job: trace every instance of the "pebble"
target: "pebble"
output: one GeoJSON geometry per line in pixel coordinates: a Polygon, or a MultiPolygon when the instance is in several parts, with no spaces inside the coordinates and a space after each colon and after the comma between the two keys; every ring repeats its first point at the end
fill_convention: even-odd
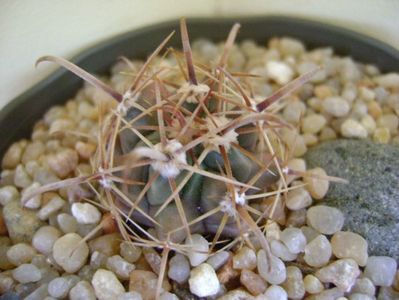
{"type": "Polygon", "coordinates": [[[68,278],[66,277],[59,277],[52,280],[48,283],[48,291],[49,295],[55,298],[65,298],[68,294],[72,286],[76,284],[77,283],[72,280],[68,280],[68,278]]]}
{"type": "Polygon", "coordinates": [[[341,126],[340,131],[342,135],[343,136],[347,138],[365,138],[369,135],[366,129],[362,124],[355,120],[351,119],[348,119],[343,122],[341,126]]]}
{"type": "Polygon", "coordinates": [[[373,141],[377,142],[375,143],[388,144],[391,138],[391,136],[390,132],[388,128],[376,128],[373,135],[373,141]]]}
{"type": "Polygon", "coordinates": [[[32,183],[32,179],[26,171],[24,167],[22,165],[18,165],[16,169],[15,168],[14,179],[14,185],[20,188],[25,188],[29,187],[32,183]]]}
{"type": "Polygon", "coordinates": [[[294,211],[290,211],[286,220],[286,224],[284,224],[288,227],[300,227],[306,224],[306,216],[307,210],[304,208],[299,210],[294,211]]]}
{"type": "Polygon", "coordinates": [[[279,84],[282,85],[286,84],[290,81],[291,81],[294,75],[293,71],[289,65],[281,61],[268,61],[266,64],[266,68],[267,74],[268,76],[279,84]]]}
{"type": "Polygon", "coordinates": [[[16,266],[18,266],[31,262],[32,258],[36,255],[36,251],[31,245],[24,243],[19,243],[14,245],[9,248],[6,254],[9,261],[10,262],[16,266]]]}
{"type": "Polygon", "coordinates": [[[40,209],[37,215],[42,221],[46,220],[53,214],[58,211],[62,209],[66,203],[66,201],[60,197],[58,196],[54,196],[56,197],[52,197],[50,201],[40,209]]]}
{"type": "Polygon", "coordinates": [[[34,234],[43,224],[40,219],[36,215],[36,213],[27,209],[22,208],[19,202],[15,201],[10,201],[3,209],[3,214],[10,238],[14,243],[23,242],[30,243],[34,234]]]}
{"type": "Polygon", "coordinates": [[[310,294],[316,294],[320,293],[324,290],[324,286],[323,285],[318,278],[313,275],[309,274],[310,275],[306,275],[304,279],[304,283],[305,291],[310,294]]]}
{"type": "Polygon", "coordinates": [[[288,266],[287,269],[287,277],[282,286],[285,290],[287,294],[290,299],[302,299],[305,294],[305,288],[303,280],[302,272],[301,271],[298,267],[292,266],[288,266]]]}
{"type": "Polygon", "coordinates": [[[90,261],[90,266],[94,268],[94,269],[98,269],[106,266],[108,257],[102,253],[97,251],[95,251],[91,254],[90,261]]]}
{"type": "Polygon", "coordinates": [[[306,105],[301,101],[293,101],[286,105],[283,111],[283,117],[286,121],[291,123],[296,124],[300,121],[301,116],[303,116],[306,111],[306,105]]]}
{"type": "MultiPolygon", "coordinates": [[[[158,276],[154,273],[150,271],[138,270],[134,270],[130,275],[129,287],[129,291],[135,291],[141,294],[143,300],[154,300],[157,286],[158,276]]],[[[163,290],[168,291],[171,289],[170,285],[165,278],[162,284],[163,290]]]]}
{"type": "Polygon", "coordinates": [[[270,246],[272,254],[284,261],[293,261],[297,258],[297,254],[291,253],[285,244],[278,240],[273,240],[270,242],[270,246]]]}
{"type": "Polygon", "coordinates": [[[35,282],[39,281],[42,277],[42,275],[40,271],[35,265],[31,264],[23,264],[12,270],[12,275],[15,280],[19,282],[24,284],[25,283],[35,282]]]}
{"type": "Polygon", "coordinates": [[[272,255],[270,261],[268,261],[266,253],[262,248],[257,254],[257,264],[258,272],[268,283],[273,284],[280,284],[285,281],[286,277],[286,268],[283,262],[278,258],[272,255]],[[268,269],[270,265],[270,270],[268,269]]]}
{"type": "Polygon", "coordinates": [[[305,48],[304,44],[300,41],[296,39],[288,37],[282,37],[279,42],[279,48],[280,50],[283,55],[288,56],[292,55],[294,56],[299,55],[305,52],[305,48]]]}
{"type": "Polygon", "coordinates": [[[43,226],[37,231],[33,237],[32,242],[33,247],[38,251],[43,254],[48,255],[52,252],[53,246],[56,240],[61,236],[61,232],[56,228],[52,226],[43,226]]]}
{"type": "Polygon", "coordinates": [[[220,284],[215,272],[213,268],[208,264],[202,263],[191,270],[190,274],[189,283],[190,292],[199,297],[206,297],[214,295],[219,291],[220,284]]]}
{"type": "Polygon", "coordinates": [[[191,266],[195,267],[206,261],[209,255],[208,253],[209,251],[209,246],[208,242],[205,238],[198,234],[194,234],[190,236],[192,237],[187,237],[185,243],[187,245],[190,247],[187,255],[189,259],[191,266]]]}
{"type": "Polygon", "coordinates": [[[392,285],[395,277],[397,266],[395,259],[385,256],[370,256],[367,261],[366,267],[364,271],[364,275],[372,281],[374,285],[379,286],[388,286],[392,285]]]}
{"type": "Polygon", "coordinates": [[[260,298],[258,299],[262,299],[262,295],[261,295],[256,298],[247,292],[241,289],[237,289],[229,291],[227,293],[222,296],[217,298],[217,300],[243,300],[241,299],[250,300],[254,300],[260,298]]]}
{"type": "Polygon", "coordinates": [[[349,290],[354,285],[357,278],[360,274],[359,268],[356,262],[352,259],[340,259],[334,262],[333,262],[327,266],[320,269],[316,271],[315,276],[321,281],[325,283],[332,283],[340,290],[344,292],[349,290]]]}
{"type": "Polygon", "coordinates": [[[277,285],[273,285],[269,287],[264,294],[264,295],[267,300],[287,300],[288,298],[287,292],[281,287],[277,285]]]}
{"type": "Polygon", "coordinates": [[[83,224],[98,224],[101,219],[101,214],[99,210],[93,205],[89,203],[73,203],[71,207],[71,211],[73,216],[74,216],[78,223],[83,224]]]}
{"type": "Polygon", "coordinates": [[[217,252],[211,256],[207,259],[206,263],[212,266],[215,271],[216,271],[227,262],[230,256],[230,253],[226,251],[219,251],[221,252],[217,252]]]}
{"type": "Polygon", "coordinates": [[[184,255],[177,253],[176,254],[176,255],[171,258],[169,262],[169,264],[168,277],[173,280],[180,284],[181,284],[185,283],[188,279],[190,275],[190,265],[188,260],[184,255]]]}
{"type": "MultiPolygon", "coordinates": [[[[142,300],[142,298],[140,294],[136,292],[132,291],[134,292],[126,292],[118,296],[117,300],[142,300]]],[[[172,298],[170,297],[168,298],[168,295],[165,295],[165,297],[162,297],[162,295],[166,294],[174,295],[169,293],[165,292],[167,293],[164,293],[160,296],[160,300],[165,300],[169,299],[172,300],[176,299],[178,300],[178,298],[172,298]]]]}
{"type": "Polygon", "coordinates": [[[377,127],[384,128],[388,128],[391,134],[393,135],[397,133],[399,124],[399,117],[394,114],[385,114],[387,115],[382,115],[381,117],[377,119],[377,127]]]}
{"type": "Polygon", "coordinates": [[[309,243],[320,234],[318,231],[311,227],[307,226],[302,226],[301,229],[306,238],[307,242],[308,243],[309,243]]]}
{"type": "Polygon", "coordinates": [[[86,242],[82,242],[82,238],[78,234],[74,233],[69,233],[59,238],[54,244],[53,247],[53,256],[55,260],[66,272],[70,273],[74,273],[80,269],[86,262],[89,254],[89,249],[86,242]]]}
{"type": "Polygon", "coordinates": [[[332,249],[330,243],[327,238],[323,235],[319,235],[306,245],[305,250],[304,260],[309,266],[316,267],[320,267],[326,265],[329,261],[332,254],[332,249]]]}
{"type": "Polygon", "coordinates": [[[356,280],[355,284],[351,290],[351,293],[360,293],[365,294],[370,296],[374,296],[376,291],[376,289],[373,283],[369,278],[365,277],[356,280]]]}
{"type": "Polygon", "coordinates": [[[113,272],[103,269],[99,269],[95,273],[91,282],[95,292],[96,297],[100,300],[106,300],[115,299],[119,296],[125,292],[125,289],[113,272]]]}
{"type": "Polygon", "coordinates": [[[327,173],[321,168],[315,168],[307,171],[308,176],[304,176],[304,183],[306,184],[306,188],[312,197],[314,199],[319,200],[324,198],[328,191],[329,187],[329,181],[325,179],[322,179],[327,177],[327,173]]]}
{"type": "Polygon", "coordinates": [[[15,285],[15,281],[14,280],[11,276],[11,274],[4,274],[5,272],[1,273],[0,274],[0,294],[3,295],[7,292],[11,292],[15,285]]]}
{"type": "Polygon", "coordinates": [[[361,121],[361,124],[367,131],[370,136],[375,132],[376,128],[376,123],[372,116],[368,115],[366,115],[362,117],[360,123],[361,121]]]}
{"type": "Polygon", "coordinates": [[[167,292],[163,292],[160,296],[160,300],[179,300],[179,299],[175,294],[167,292]]]}
{"type": "Polygon", "coordinates": [[[286,205],[288,209],[293,210],[299,210],[307,207],[311,205],[312,204],[312,200],[311,196],[308,191],[304,188],[302,187],[298,187],[288,192],[287,196],[286,205]]]}
{"type": "Polygon", "coordinates": [[[264,292],[265,292],[267,286],[263,278],[261,277],[257,274],[252,271],[244,269],[243,269],[240,276],[240,281],[241,283],[251,294],[256,296],[264,292]]]}
{"type": "Polygon", "coordinates": [[[70,290],[69,295],[70,300],[96,300],[96,298],[94,290],[90,283],[86,281],[83,280],[79,282],[70,290]]]}
{"type": "Polygon", "coordinates": [[[114,255],[114,256],[108,258],[106,263],[106,267],[111,271],[115,273],[119,279],[124,280],[126,280],[130,278],[130,273],[135,269],[135,265],[131,264],[118,255],[114,255]]]}
{"type": "Polygon", "coordinates": [[[307,116],[303,118],[302,125],[302,131],[305,133],[315,134],[321,131],[324,126],[325,126],[327,122],[326,118],[322,115],[318,114],[313,114],[307,116]]]}
{"type": "Polygon", "coordinates": [[[25,300],[40,300],[45,299],[48,295],[48,286],[47,284],[43,284],[38,287],[38,288],[31,292],[28,296],[23,299],[25,300]]]}
{"type": "Polygon", "coordinates": [[[63,233],[75,233],[78,229],[78,224],[75,218],[69,214],[65,213],[62,213],[57,215],[57,221],[58,225],[63,233]]]}
{"type": "MultiPolygon", "coordinates": [[[[42,199],[42,196],[39,194],[28,199],[23,203],[21,204],[25,207],[32,209],[36,209],[40,208],[42,199]]],[[[22,198],[26,196],[25,195],[33,192],[41,186],[39,183],[35,182],[32,183],[32,184],[25,188],[22,192],[22,198]]]]}
{"type": "Polygon", "coordinates": [[[158,274],[160,273],[161,265],[161,256],[152,248],[144,248],[143,251],[144,257],[148,264],[151,268],[154,273],[158,274]]]}
{"type": "Polygon", "coordinates": [[[75,150],[69,149],[65,149],[58,152],[58,153],[54,155],[48,156],[47,161],[48,164],[52,171],[54,171],[57,176],[61,178],[64,178],[70,173],[76,169],[78,162],[78,155],[75,150]]]}
{"type": "Polygon", "coordinates": [[[308,209],[307,214],[307,224],[315,229],[319,232],[325,234],[330,235],[341,230],[343,226],[344,222],[344,216],[341,211],[335,208],[323,205],[318,205],[312,207],[308,209]]]}
{"type": "Polygon", "coordinates": [[[142,252],[141,248],[134,245],[126,241],[123,241],[120,245],[120,254],[124,259],[130,263],[133,263],[137,261],[140,257],[142,253],[142,252]]]}
{"type": "Polygon", "coordinates": [[[337,258],[351,258],[355,260],[359,266],[365,266],[367,262],[368,257],[367,248],[367,241],[362,237],[358,234],[351,232],[346,231],[341,231],[334,234],[331,240],[331,245],[333,253],[337,258]]]}
{"type": "Polygon", "coordinates": [[[281,233],[280,238],[281,240],[292,254],[297,254],[304,251],[306,244],[306,238],[302,232],[299,228],[285,228],[281,233]]]}
{"type": "Polygon", "coordinates": [[[241,269],[239,270],[245,269],[252,270],[256,268],[257,264],[257,260],[255,251],[246,246],[245,246],[240,249],[237,252],[233,257],[233,268],[236,269],[241,269]]]}
{"type": "Polygon", "coordinates": [[[118,255],[120,251],[120,245],[122,240],[123,240],[122,236],[118,233],[112,233],[114,234],[109,234],[100,236],[90,241],[89,244],[90,252],[93,253],[94,251],[98,251],[108,256],[118,255]]]}
{"type": "Polygon", "coordinates": [[[322,105],[325,112],[335,117],[342,117],[346,116],[349,112],[350,110],[350,106],[348,102],[344,99],[340,97],[332,96],[334,97],[329,97],[324,100],[322,105]]]}
{"type": "Polygon", "coordinates": [[[375,82],[380,85],[386,88],[397,88],[399,85],[399,75],[396,73],[389,73],[387,74],[381,75],[375,78],[374,79],[375,82]]]}
{"type": "Polygon", "coordinates": [[[8,203],[12,201],[17,201],[19,198],[19,191],[13,186],[5,186],[0,188],[0,205],[4,206],[8,203]]]}
{"type": "Polygon", "coordinates": [[[16,142],[11,145],[6,152],[2,160],[2,168],[5,169],[13,169],[20,163],[23,150],[23,148],[20,142],[16,142]]]}

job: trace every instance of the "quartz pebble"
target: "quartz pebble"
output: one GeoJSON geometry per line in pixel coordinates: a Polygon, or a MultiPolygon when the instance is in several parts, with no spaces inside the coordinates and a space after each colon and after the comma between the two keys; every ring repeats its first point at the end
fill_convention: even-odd
{"type": "Polygon", "coordinates": [[[123,286],[117,278],[113,272],[103,269],[100,269],[96,271],[93,277],[92,282],[96,297],[100,300],[116,299],[117,297],[125,292],[125,290],[123,286]]]}
{"type": "Polygon", "coordinates": [[[284,261],[293,261],[297,258],[297,254],[291,253],[285,244],[278,240],[273,240],[270,242],[270,246],[272,254],[284,261]]]}
{"type": "Polygon", "coordinates": [[[264,280],[257,274],[249,270],[243,269],[240,276],[240,281],[243,286],[253,295],[257,296],[265,291],[267,286],[264,280]]]}
{"type": "Polygon", "coordinates": [[[215,272],[213,268],[209,264],[203,263],[191,270],[190,275],[189,282],[190,292],[199,297],[205,297],[215,295],[219,290],[220,284],[215,272]]]}
{"type": "MultiPolygon", "coordinates": [[[[31,209],[36,209],[40,208],[42,199],[42,197],[40,194],[26,199],[22,204],[25,207],[31,209]]],[[[40,187],[40,184],[36,182],[33,182],[32,184],[25,188],[22,192],[22,198],[24,198],[27,196],[26,195],[30,194],[36,190],[40,187]]]]}
{"type": "Polygon", "coordinates": [[[286,272],[287,270],[287,277],[283,284],[282,282],[282,287],[286,290],[287,294],[290,299],[302,299],[305,294],[305,288],[302,274],[301,270],[297,267],[293,266],[288,266],[286,272]]]}
{"type": "Polygon", "coordinates": [[[102,253],[98,251],[94,251],[91,255],[90,260],[90,266],[94,268],[94,269],[98,269],[106,266],[108,258],[107,256],[102,253]]]}
{"type": "Polygon", "coordinates": [[[62,213],[57,216],[57,222],[60,228],[63,233],[75,233],[78,229],[78,224],[76,220],[73,216],[70,215],[65,213],[62,213]]]}
{"type": "Polygon", "coordinates": [[[294,101],[285,107],[283,111],[283,116],[286,121],[295,124],[299,122],[302,115],[305,113],[306,109],[306,105],[301,101],[294,101]]]}
{"type": "Polygon", "coordinates": [[[122,280],[126,280],[130,278],[130,274],[135,268],[135,266],[124,260],[121,256],[117,255],[108,258],[107,262],[106,263],[107,268],[116,274],[118,278],[122,280]]]}
{"type": "Polygon", "coordinates": [[[307,171],[308,176],[304,176],[304,181],[306,184],[306,188],[312,197],[313,198],[319,200],[324,198],[328,191],[329,187],[329,181],[322,178],[327,178],[327,175],[325,171],[321,168],[315,168],[307,171]]]}
{"type": "Polygon", "coordinates": [[[189,262],[185,256],[181,254],[178,253],[170,259],[169,264],[168,277],[173,280],[180,284],[181,284],[185,283],[188,279],[190,275],[190,266],[189,262]]]}
{"type": "Polygon", "coordinates": [[[82,238],[78,234],[74,233],[69,233],[59,238],[54,244],[53,249],[53,256],[55,260],[66,272],[73,273],[79,270],[85,263],[87,259],[89,253],[89,249],[86,242],[82,242],[82,238]]]}
{"type": "Polygon", "coordinates": [[[230,256],[230,253],[226,251],[221,251],[219,252],[218,252],[209,257],[206,263],[212,266],[215,271],[216,271],[227,262],[230,256]]]}
{"type": "Polygon", "coordinates": [[[68,277],[59,277],[50,281],[48,285],[48,289],[49,295],[55,298],[65,298],[68,294],[72,286],[76,284],[77,283],[72,280],[68,280],[68,277]]]}
{"type": "Polygon", "coordinates": [[[327,283],[332,283],[339,289],[344,292],[349,290],[355,283],[356,279],[360,274],[360,271],[356,262],[352,259],[340,259],[334,262],[333,262],[327,266],[320,269],[314,275],[321,281],[327,283]]]}
{"type": "Polygon", "coordinates": [[[385,256],[370,256],[367,261],[366,267],[364,271],[364,275],[370,279],[376,286],[388,286],[392,285],[395,277],[397,266],[396,261],[392,258],[385,256]]]}
{"type": "Polygon", "coordinates": [[[309,274],[310,275],[306,275],[304,279],[304,286],[307,293],[312,294],[317,294],[323,291],[324,287],[323,285],[318,278],[313,275],[309,274]]]}
{"type": "Polygon", "coordinates": [[[96,298],[94,290],[90,283],[84,280],[79,282],[70,290],[69,295],[70,300],[95,300],[96,298]]]}
{"type": "Polygon", "coordinates": [[[252,270],[256,268],[257,263],[256,254],[253,250],[248,247],[245,246],[240,249],[237,252],[233,257],[233,268],[236,269],[245,269],[252,270]]]}
{"type": "Polygon", "coordinates": [[[32,258],[36,255],[36,251],[32,246],[25,243],[19,243],[14,245],[9,248],[6,254],[9,261],[10,262],[16,266],[18,266],[31,262],[32,258]]]}
{"type": "Polygon", "coordinates": [[[124,259],[130,263],[134,263],[135,262],[140,258],[142,252],[141,248],[134,245],[128,242],[124,241],[120,244],[120,254],[124,259]]]}
{"type": "Polygon", "coordinates": [[[72,215],[74,216],[78,223],[83,224],[96,224],[100,221],[101,217],[101,214],[99,210],[93,205],[89,203],[73,203],[71,209],[72,215]]]}
{"type": "Polygon", "coordinates": [[[324,116],[323,116],[319,114],[314,114],[307,116],[303,119],[302,124],[302,130],[304,133],[308,133],[315,134],[319,132],[325,126],[327,122],[324,116]]]}
{"type": "Polygon", "coordinates": [[[347,119],[347,120],[343,122],[341,126],[341,131],[340,129],[342,136],[343,136],[347,138],[366,138],[368,134],[367,130],[362,125],[362,124],[355,120],[351,119],[347,119]]]}
{"type": "Polygon", "coordinates": [[[296,254],[304,251],[306,244],[306,238],[303,234],[301,230],[298,228],[287,228],[282,231],[282,232],[280,236],[281,241],[282,241],[291,253],[296,254]]]}
{"type": "Polygon", "coordinates": [[[268,283],[273,284],[279,284],[285,281],[286,277],[286,268],[283,262],[278,258],[271,254],[270,261],[268,259],[265,251],[262,249],[257,252],[257,264],[258,272],[268,283]]]}
{"type": "Polygon", "coordinates": [[[334,97],[329,97],[324,100],[323,103],[323,107],[324,111],[331,115],[335,117],[342,117],[346,116],[349,112],[350,110],[350,106],[348,102],[344,99],[340,97],[338,97],[332,96],[334,97]]]}
{"type": "Polygon", "coordinates": [[[332,251],[330,243],[327,238],[323,235],[319,235],[306,245],[305,250],[304,260],[309,266],[318,267],[323,266],[327,264],[332,254],[332,251]]]}
{"type": "Polygon", "coordinates": [[[12,275],[14,279],[21,283],[37,282],[38,281],[42,278],[42,275],[40,271],[35,265],[31,264],[22,264],[16,268],[12,271],[12,275]]]}
{"type": "Polygon", "coordinates": [[[0,205],[4,206],[9,202],[18,200],[19,196],[19,192],[18,191],[15,187],[10,185],[11,186],[5,186],[0,188],[0,205]]]}
{"type": "Polygon", "coordinates": [[[195,267],[206,261],[209,255],[208,253],[209,249],[208,241],[205,238],[198,234],[194,234],[190,236],[192,237],[187,237],[185,244],[189,246],[188,256],[191,266],[195,267]]]}
{"type": "Polygon", "coordinates": [[[305,208],[311,205],[312,204],[312,200],[311,196],[307,190],[302,187],[298,187],[288,192],[286,203],[287,208],[291,210],[299,210],[303,208],[305,208]]]}
{"type": "Polygon", "coordinates": [[[118,233],[111,233],[113,234],[108,234],[100,236],[90,241],[89,244],[90,252],[98,251],[108,256],[118,255],[120,251],[120,248],[121,240],[123,240],[122,236],[118,233]]]}
{"type": "Polygon", "coordinates": [[[33,237],[32,242],[33,247],[41,253],[47,255],[51,253],[55,242],[61,235],[61,233],[57,228],[50,226],[43,226],[37,231],[33,237]]]}
{"type": "Polygon", "coordinates": [[[221,297],[218,297],[217,300],[239,300],[243,299],[248,300],[254,300],[260,298],[258,299],[263,299],[261,295],[255,298],[252,295],[245,291],[241,289],[237,289],[229,291],[221,297]]]}
{"type": "MultiPolygon", "coordinates": [[[[151,300],[155,299],[155,296],[158,279],[158,276],[154,273],[150,271],[138,270],[133,270],[130,275],[129,287],[129,291],[135,291],[142,295],[143,300],[151,300]]],[[[163,291],[170,291],[170,285],[165,278],[162,284],[163,291]]]]}
{"type": "Polygon", "coordinates": [[[278,83],[282,85],[286,84],[290,81],[291,81],[294,75],[293,71],[289,65],[283,62],[279,61],[268,61],[266,64],[267,75],[278,83]]]}
{"type": "Polygon", "coordinates": [[[319,236],[321,234],[318,231],[311,227],[307,226],[302,226],[301,229],[306,238],[307,242],[308,243],[309,243],[315,238],[319,236]]]}
{"type": "Polygon", "coordinates": [[[64,149],[56,154],[48,157],[47,162],[50,167],[55,173],[58,177],[63,178],[64,178],[70,173],[74,170],[76,169],[78,162],[78,155],[75,150],[69,149],[64,149]]]}
{"type": "Polygon", "coordinates": [[[308,209],[307,216],[307,223],[312,227],[321,233],[326,234],[333,234],[338,231],[340,231],[343,226],[344,222],[344,217],[341,211],[335,208],[323,205],[317,205],[319,206],[314,206],[308,209]]]}
{"type": "Polygon", "coordinates": [[[368,256],[367,251],[367,242],[364,238],[357,234],[352,232],[345,232],[341,231],[334,234],[331,240],[331,245],[333,253],[337,258],[351,258],[355,260],[359,266],[366,266],[368,256]]]}
{"type": "Polygon", "coordinates": [[[45,205],[41,208],[37,214],[40,220],[47,220],[52,214],[60,210],[66,203],[61,197],[57,196],[55,196],[45,205]]]}
{"type": "MultiPolygon", "coordinates": [[[[139,293],[133,291],[131,292],[127,292],[122,294],[118,296],[117,300],[141,300],[143,299],[139,293]]],[[[165,295],[165,297],[162,297],[162,295],[167,294],[165,293],[164,293],[161,295],[160,300],[174,300],[174,299],[178,300],[178,298],[168,298],[168,295],[165,295]]],[[[168,293],[168,294],[173,295],[169,293],[168,293]]]]}
{"type": "Polygon", "coordinates": [[[154,273],[158,274],[160,273],[161,265],[161,256],[152,248],[145,248],[144,247],[143,252],[145,259],[153,271],[154,273]]]}
{"type": "Polygon", "coordinates": [[[373,283],[369,278],[365,277],[356,280],[355,284],[351,290],[352,293],[360,293],[365,294],[370,296],[374,296],[375,294],[376,289],[373,283]]]}
{"type": "Polygon", "coordinates": [[[370,296],[366,294],[358,293],[354,293],[349,296],[349,300],[373,300],[376,298],[371,296],[370,296]]]}
{"type": "Polygon", "coordinates": [[[269,287],[264,294],[267,300],[287,300],[288,298],[287,292],[281,287],[277,285],[273,285],[269,287]]]}

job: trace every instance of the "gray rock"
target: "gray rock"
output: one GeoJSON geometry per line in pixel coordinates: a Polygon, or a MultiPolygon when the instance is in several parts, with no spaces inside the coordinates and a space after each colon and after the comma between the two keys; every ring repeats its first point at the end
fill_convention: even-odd
{"type": "Polygon", "coordinates": [[[399,152],[399,148],[394,146],[378,144],[365,140],[336,140],[324,143],[308,151],[305,157],[309,169],[318,166],[326,170],[329,175],[336,176],[349,180],[350,184],[332,183],[326,197],[325,204],[339,208],[345,215],[344,230],[349,230],[361,234],[368,242],[369,255],[389,256],[399,260],[399,152]]]}
{"type": "Polygon", "coordinates": [[[15,243],[25,242],[30,243],[34,234],[38,228],[45,224],[37,217],[35,212],[29,210],[29,209],[21,207],[20,203],[17,201],[10,201],[3,209],[3,213],[5,221],[11,240],[15,243]]]}

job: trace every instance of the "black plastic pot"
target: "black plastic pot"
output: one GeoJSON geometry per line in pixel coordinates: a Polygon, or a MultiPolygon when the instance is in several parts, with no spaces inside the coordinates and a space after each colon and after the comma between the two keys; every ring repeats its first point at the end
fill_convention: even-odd
{"type": "MultiPolygon", "coordinates": [[[[238,38],[240,40],[249,38],[265,44],[268,39],[275,36],[288,36],[295,37],[301,40],[310,48],[325,46],[332,46],[339,55],[349,55],[361,62],[374,63],[384,72],[399,71],[399,52],[390,46],[370,37],[345,29],[312,21],[283,17],[256,17],[254,18],[230,18],[192,19],[188,20],[188,27],[191,40],[202,37],[216,41],[220,41],[225,39],[233,23],[238,22],[242,25],[238,38]]],[[[63,103],[75,94],[82,84],[81,80],[73,74],[60,68],[51,75],[12,101],[0,111],[0,126],[2,133],[0,141],[0,156],[1,158],[11,143],[21,138],[29,136],[35,122],[41,118],[47,109],[54,105],[63,103]]],[[[176,20],[139,29],[123,34],[102,42],[76,56],[72,61],[90,72],[99,73],[105,73],[120,55],[138,58],[143,58],[154,50],[165,37],[173,30],[178,31],[178,20],[176,20]]],[[[169,43],[170,46],[180,47],[180,35],[176,34],[169,43]]]]}

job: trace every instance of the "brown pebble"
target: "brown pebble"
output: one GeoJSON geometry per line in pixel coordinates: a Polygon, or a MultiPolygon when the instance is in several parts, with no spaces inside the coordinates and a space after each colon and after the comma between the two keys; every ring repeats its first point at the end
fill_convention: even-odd
{"type": "Polygon", "coordinates": [[[90,253],[93,253],[94,251],[98,251],[108,256],[119,255],[120,248],[120,244],[123,238],[122,237],[119,233],[115,233],[111,234],[103,235],[101,236],[96,238],[89,242],[90,253]]]}
{"type": "Polygon", "coordinates": [[[8,149],[3,158],[2,163],[2,168],[5,169],[14,169],[20,163],[23,149],[22,148],[19,142],[12,144],[8,149]]]}
{"type": "Polygon", "coordinates": [[[161,256],[152,248],[144,248],[143,251],[144,256],[146,260],[150,266],[153,271],[157,274],[161,273],[160,272],[161,266],[161,256]]]}
{"type": "Polygon", "coordinates": [[[240,277],[240,281],[250,293],[256,296],[264,292],[265,291],[267,286],[265,282],[262,277],[252,271],[244,269],[241,273],[240,277]]]}
{"type": "Polygon", "coordinates": [[[218,270],[217,275],[218,278],[220,283],[224,285],[229,289],[239,286],[239,278],[240,274],[239,271],[233,268],[233,258],[234,257],[230,256],[227,262],[218,270]]]}
{"type": "Polygon", "coordinates": [[[92,144],[88,143],[83,143],[85,142],[78,141],[75,146],[75,149],[78,153],[80,157],[87,160],[88,159],[92,156],[96,149],[96,146],[92,144]]]}
{"type": "MultiPolygon", "coordinates": [[[[139,270],[133,270],[130,275],[129,287],[129,291],[135,291],[141,294],[143,300],[155,300],[158,277],[155,273],[149,271],[139,270]]],[[[166,278],[165,278],[162,285],[162,288],[167,291],[170,291],[171,286],[166,278]]]]}
{"type": "Polygon", "coordinates": [[[101,222],[104,235],[105,234],[110,234],[119,232],[119,230],[116,222],[112,214],[110,213],[106,213],[102,216],[102,220],[101,222]]]}

